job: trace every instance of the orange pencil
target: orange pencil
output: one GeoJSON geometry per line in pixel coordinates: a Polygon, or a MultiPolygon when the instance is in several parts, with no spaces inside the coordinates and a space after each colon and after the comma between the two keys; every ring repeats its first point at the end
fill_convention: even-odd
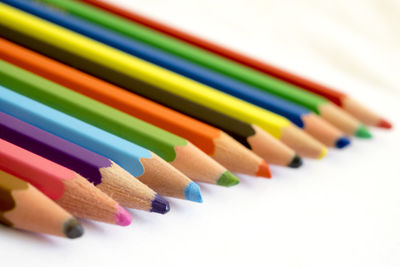
{"type": "Polygon", "coordinates": [[[326,98],[342,108],[356,118],[365,124],[388,129],[392,128],[392,124],[371,110],[366,106],[360,103],[348,95],[335,89],[277,67],[271,64],[238,52],[218,44],[183,31],[179,29],[160,22],[131,10],[123,8],[117,5],[112,4],[111,1],[87,0],[78,0],[86,3],[114,14],[136,23],[140,24],[148,28],[159,32],[189,44],[200,48],[212,53],[226,58],[274,77],[326,98]]]}
{"type": "Polygon", "coordinates": [[[139,96],[106,82],[58,62],[32,51],[0,38],[0,58],[52,81],[106,104],[161,128],[187,139],[224,166],[231,171],[247,174],[261,176],[270,177],[269,167],[265,161],[251,151],[222,131],[218,129],[183,114],[139,96]]]}

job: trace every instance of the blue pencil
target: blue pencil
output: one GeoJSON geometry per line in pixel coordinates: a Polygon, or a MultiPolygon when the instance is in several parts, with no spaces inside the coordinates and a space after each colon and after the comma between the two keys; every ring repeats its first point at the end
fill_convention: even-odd
{"type": "Polygon", "coordinates": [[[287,118],[295,124],[328,146],[334,146],[338,148],[342,148],[348,145],[350,141],[344,134],[309,110],[303,107],[243,83],[170,54],[102,27],[70,15],[62,13],[43,5],[28,1],[18,0],[0,0],[3,2],[76,32],[135,56],[197,81],[271,111],[287,118]]]}
{"type": "Polygon", "coordinates": [[[22,121],[6,113],[0,112],[0,138],[5,141],[11,143],[74,171],[114,199],[121,205],[130,208],[145,210],[164,214],[169,211],[169,203],[155,192],[135,178],[109,159],[75,144],[22,121]]]}
{"type": "Polygon", "coordinates": [[[150,151],[126,140],[109,133],[42,104],[12,91],[0,85],[0,111],[10,115],[14,117],[89,150],[112,160],[141,181],[162,195],[185,199],[198,202],[202,202],[199,186],[162,159],[150,151]]]}

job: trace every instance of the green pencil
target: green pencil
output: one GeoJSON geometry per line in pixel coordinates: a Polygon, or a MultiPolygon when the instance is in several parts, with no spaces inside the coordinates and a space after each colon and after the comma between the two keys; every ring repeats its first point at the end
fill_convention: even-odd
{"type": "Polygon", "coordinates": [[[334,105],[334,104],[322,97],[304,90],[298,87],[235,62],[184,42],[164,34],[145,27],[139,24],[117,16],[87,4],[70,0],[38,0],[54,6],[57,8],[120,33],[128,37],[133,38],[195,63],[211,69],[260,89],[301,105],[315,112],[347,134],[355,135],[364,138],[369,138],[371,135],[365,126],[360,122],[334,105]]]}
{"type": "Polygon", "coordinates": [[[220,185],[229,186],[239,183],[239,179],[196,147],[186,140],[122,112],[52,82],[1,60],[0,63],[0,84],[12,90],[38,101],[107,131],[151,150],[192,179],[198,181],[210,183],[215,183],[220,185]]]}

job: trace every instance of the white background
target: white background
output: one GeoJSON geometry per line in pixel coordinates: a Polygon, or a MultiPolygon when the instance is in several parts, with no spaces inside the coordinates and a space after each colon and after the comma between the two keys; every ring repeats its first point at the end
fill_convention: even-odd
{"type": "MultiPolygon", "coordinates": [[[[377,266],[381,267],[400,266],[400,201],[399,132],[396,128],[390,131],[373,129],[374,138],[369,141],[354,139],[352,146],[342,151],[332,150],[323,161],[306,160],[305,166],[298,170],[271,167],[275,178],[268,180],[242,176],[242,184],[230,189],[202,184],[204,203],[198,204],[171,199],[172,211],[165,216],[134,211],[134,223],[126,228],[85,221],[86,235],[78,240],[69,240],[20,232],[0,226],[0,250],[1,266],[165,266],[308,266],[377,266]]],[[[400,2],[393,0],[354,0],[326,1],[314,0],[280,1],[264,0],[185,0],[115,0],[114,2],[128,6],[166,22],[331,85],[349,93],[389,118],[396,126],[400,125],[399,91],[400,53],[400,2]]]]}

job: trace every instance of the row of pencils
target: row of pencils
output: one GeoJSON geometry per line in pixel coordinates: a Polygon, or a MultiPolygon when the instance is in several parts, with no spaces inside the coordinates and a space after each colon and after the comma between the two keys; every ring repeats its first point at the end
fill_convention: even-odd
{"type": "Polygon", "coordinates": [[[302,157],[322,159],[330,147],[342,149],[351,143],[350,136],[370,138],[371,134],[365,125],[391,129],[390,123],[345,94],[145,17],[105,2],[93,0],[0,0],[0,222],[15,228],[73,238],[81,236],[84,230],[76,217],[125,226],[131,224],[131,216],[125,207],[164,214],[171,208],[164,196],[202,202],[201,190],[196,182],[209,183],[227,187],[237,185],[240,181],[233,173],[271,178],[269,163],[298,169],[302,164],[302,157]]]}

